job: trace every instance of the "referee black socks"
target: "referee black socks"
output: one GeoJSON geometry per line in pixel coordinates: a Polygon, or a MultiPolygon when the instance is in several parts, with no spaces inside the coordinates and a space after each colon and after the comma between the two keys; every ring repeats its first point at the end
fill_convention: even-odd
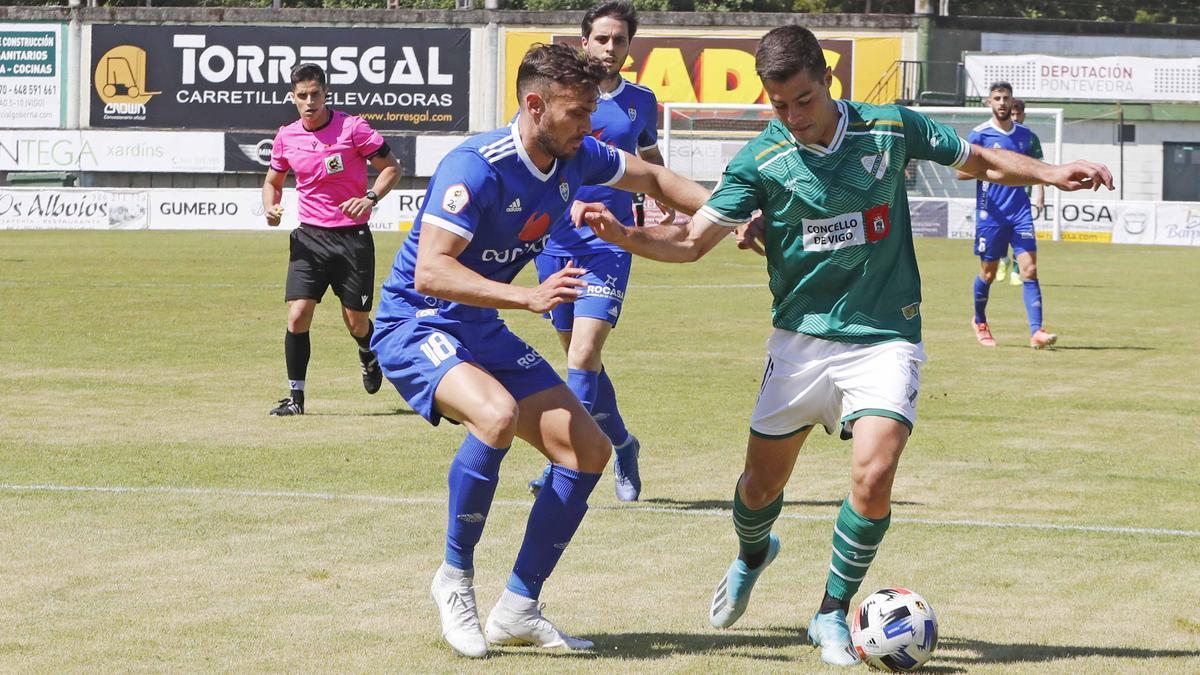
{"type": "MultiPolygon", "coordinates": [[[[288,331],[285,335],[285,356],[288,380],[295,382],[303,382],[306,378],[306,373],[311,354],[310,332],[295,333],[288,331]]],[[[299,388],[303,388],[303,384],[299,388]]]]}
{"type": "Polygon", "coordinates": [[[373,321],[369,320],[368,325],[368,330],[364,336],[360,337],[352,335],[359,347],[360,352],[360,356],[364,357],[364,362],[366,359],[366,353],[371,353],[370,344],[374,329],[373,321]]]}

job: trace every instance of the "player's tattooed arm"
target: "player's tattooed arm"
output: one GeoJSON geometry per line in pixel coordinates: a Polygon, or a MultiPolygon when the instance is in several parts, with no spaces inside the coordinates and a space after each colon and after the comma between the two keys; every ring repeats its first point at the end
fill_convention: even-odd
{"type": "Polygon", "coordinates": [[[1009,186],[1021,186],[1043,184],[1053,185],[1064,191],[1073,191],[1085,189],[1097,190],[1102,186],[1113,189],[1113,181],[1111,173],[1105,165],[1082,160],[1056,165],[1046,163],[1028,156],[1006,150],[971,145],[969,158],[961,167],[962,171],[978,179],[1009,186]]]}
{"type": "Polygon", "coordinates": [[[709,191],[693,181],[683,177],[664,167],[652,164],[634,155],[627,155],[624,175],[613,186],[631,192],[642,192],[672,209],[690,215],[694,214],[708,199],[709,191]]]}
{"type": "Polygon", "coordinates": [[[469,243],[467,239],[442,228],[426,224],[420,234],[414,280],[415,289],[422,294],[464,304],[501,309],[524,309],[537,313],[543,313],[564,302],[572,302],[580,296],[587,283],[579,278],[586,270],[570,265],[551,276],[539,286],[531,288],[490,280],[465,266],[458,259],[469,243]]]}

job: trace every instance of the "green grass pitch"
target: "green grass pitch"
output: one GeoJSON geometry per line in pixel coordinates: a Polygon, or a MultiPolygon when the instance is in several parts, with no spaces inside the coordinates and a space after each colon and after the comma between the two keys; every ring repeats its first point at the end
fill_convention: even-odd
{"type": "MultiPolygon", "coordinates": [[[[286,392],[282,353],[286,237],[278,234],[188,233],[2,232],[0,247],[0,670],[7,671],[655,672],[666,673],[821,671],[819,655],[801,639],[825,579],[832,519],[848,487],[848,445],[816,432],[803,453],[785,496],[781,556],[761,581],[747,614],[733,631],[709,629],[706,613],[713,586],[737,550],[728,508],[740,467],[770,320],[762,259],[724,244],[698,264],[678,267],[637,260],[626,312],[605,353],[625,415],[643,443],[644,502],[619,505],[608,474],[591,500],[592,509],[543,595],[547,616],[598,644],[594,655],[537,654],[506,647],[479,665],[454,657],[442,642],[427,586],[442,552],[446,468],[463,432],[450,424],[431,429],[389,388],[369,397],[361,389],[355,353],[330,295],[317,311],[305,417],[272,419],[265,413],[286,392]]],[[[859,597],[881,586],[904,585],[923,593],[939,613],[942,641],[928,668],[935,672],[1199,672],[1200,652],[1200,306],[1194,283],[1200,249],[1043,243],[1040,263],[1048,328],[1062,335],[1058,350],[1030,351],[1019,287],[994,286],[989,314],[1000,348],[978,348],[970,330],[971,278],[978,266],[965,241],[919,240],[927,354],[917,425],[896,481],[893,527],[859,597]]],[[[496,505],[476,557],[479,603],[486,614],[499,594],[518,547],[529,503],[525,487],[543,461],[519,442],[505,462],[496,505]]],[[[508,313],[511,326],[561,368],[564,361],[548,323],[530,314],[508,313]]],[[[401,237],[379,235],[378,278],[385,277],[401,237]]]]}

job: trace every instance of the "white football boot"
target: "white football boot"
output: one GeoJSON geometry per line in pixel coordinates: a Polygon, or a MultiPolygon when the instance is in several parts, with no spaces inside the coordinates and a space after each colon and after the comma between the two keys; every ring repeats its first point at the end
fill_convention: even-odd
{"type": "Polygon", "coordinates": [[[431,589],[431,595],[439,611],[442,627],[442,635],[456,653],[466,657],[477,658],[486,656],[487,646],[480,624],[473,584],[473,573],[450,567],[443,563],[433,578],[431,589]]]}
{"type": "Polygon", "coordinates": [[[542,615],[541,608],[535,600],[520,596],[506,589],[488,617],[485,634],[488,643],[498,645],[530,645],[542,648],[576,650],[588,650],[594,648],[594,642],[571,636],[558,629],[554,624],[542,615]]]}

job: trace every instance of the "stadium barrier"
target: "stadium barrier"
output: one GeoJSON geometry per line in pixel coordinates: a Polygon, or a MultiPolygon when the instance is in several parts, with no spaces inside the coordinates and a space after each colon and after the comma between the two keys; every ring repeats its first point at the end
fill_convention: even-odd
{"type": "MultiPolygon", "coordinates": [[[[134,189],[32,188],[0,188],[0,230],[32,229],[163,230],[243,230],[250,231],[289,230],[297,227],[297,192],[290,188],[284,190],[282,201],[284,215],[280,228],[271,228],[264,221],[260,189],[134,189]]],[[[424,190],[394,190],[385,196],[371,213],[369,225],[375,231],[400,231],[409,229],[423,200],[424,190]]]]}
{"type": "MultiPolygon", "coordinates": [[[[280,228],[271,228],[264,222],[259,189],[112,189],[44,187],[0,188],[0,230],[37,229],[158,230],[289,230],[297,226],[297,193],[289,188],[283,192],[284,219],[280,228]]],[[[1081,200],[1064,200],[1062,206],[1062,238],[1067,241],[1185,246],[1200,246],[1200,203],[1081,200]]],[[[959,198],[911,198],[910,203],[914,236],[971,239],[974,232],[974,200],[959,198]]],[[[372,212],[369,224],[375,231],[406,231],[423,203],[424,191],[408,189],[389,192],[372,212]]],[[[1049,210],[1034,210],[1040,238],[1049,239],[1049,210]]],[[[647,223],[658,223],[658,215],[651,200],[648,205],[647,223]]]]}

